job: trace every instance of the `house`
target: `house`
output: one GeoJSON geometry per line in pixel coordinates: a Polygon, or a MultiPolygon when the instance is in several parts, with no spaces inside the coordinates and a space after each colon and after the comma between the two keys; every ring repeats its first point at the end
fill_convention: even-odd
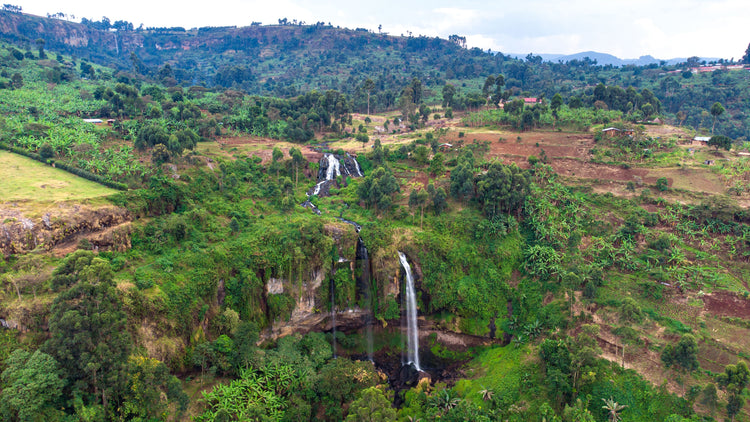
{"type": "Polygon", "coordinates": [[[612,137],[619,136],[621,131],[620,129],[613,127],[609,127],[602,130],[602,134],[607,137],[612,137]]]}
{"type": "Polygon", "coordinates": [[[540,100],[538,98],[534,97],[524,97],[523,99],[525,104],[535,104],[540,102],[540,100]]]}
{"type": "Polygon", "coordinates": [[[439,144],[438,146],[441,152],[447,152],[451,150],[453,146],[452,144],[448,143],[441,143],[443,144],[439,144]]]}
{"type": "Polygon", "coordinates": [[[88,123],[99,124],[103,123],[103,120],[101,119],[83,119],[83,121],[88,123]]]}
{"type": "Polygon", "coordinates": [[[693,139],[693,144],[704,145],[708,145],[708,143],[710,139],[710,137],[700,136],[695,136],[693,139]]]}

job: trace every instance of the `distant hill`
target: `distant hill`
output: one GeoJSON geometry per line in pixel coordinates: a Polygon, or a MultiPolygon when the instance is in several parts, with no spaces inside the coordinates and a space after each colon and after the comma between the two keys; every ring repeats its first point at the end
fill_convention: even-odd
{"type": "MultiPolygon", "coordinates": [[[[649,55],[642,56],[636,59],[622,59],[610,54],[591,51],[587,51],[568,55],[558,54],[538,54],[544,61],[553,62],[568,62],[574,60],[583,60],[587,58],[595,60],[598,65],[611,65],[616,67],[628,65],[645,66],[653,64],[659,65],[663,62],[668,65],[673,65],[686,62],[688,58],[673,58],[664,60],[655,58],[649,55]]],[[[700,57],[700,61],[710,62],[719,60],[718,58],[700,57]]],[[[523,59],[529,54],[507,54],[511,57],[523,59]]]]}

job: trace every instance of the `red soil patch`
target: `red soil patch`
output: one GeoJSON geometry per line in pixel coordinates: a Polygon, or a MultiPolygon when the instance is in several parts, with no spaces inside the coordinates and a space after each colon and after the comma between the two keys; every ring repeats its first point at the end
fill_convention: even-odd
{"type": "Polygon", "coordinates": [[[750,319],[750,300],[741,297],[733,293],[724,291],[719,291],[705,295],[702,299],[705,305],[705,311],[713,315],[720,316],[736,317],[746,319],[750,319]]]}

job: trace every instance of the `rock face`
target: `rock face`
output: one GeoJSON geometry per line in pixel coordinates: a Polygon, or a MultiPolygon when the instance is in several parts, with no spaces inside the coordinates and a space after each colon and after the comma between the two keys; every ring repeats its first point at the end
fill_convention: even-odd
{"type": "Polygon", "coordinates": [[[126,209],[113,206],[107,206],[94,208],[82,205],[59,204],[46,209],[40,217],[28,217],[22,206],[15,204],[0,204],[0,249],[5,257],[9,255],[26,253],[38,247],[48,250],[59,249],[84,239],[88,240],[93,248],[99,250],[115,250],[122,251],[130,249],[131,217],[126,209]]]}

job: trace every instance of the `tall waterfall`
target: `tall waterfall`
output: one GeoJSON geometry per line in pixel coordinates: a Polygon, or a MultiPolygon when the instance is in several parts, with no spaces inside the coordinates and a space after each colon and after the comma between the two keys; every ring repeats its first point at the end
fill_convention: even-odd
{"type": "Polygon", "coordinates": [[[366,312],[365,321],[365,332],[366,348],[369,361],[374,362],[373,318],[373,313],[372,282],[370,276],[371,269],[368,251],[361,237],[359,237],[357,247],[357,257],[361,266],[361,278],[363,282],[363,298],[366,312]]]}
{"type": "Polygon", "coordinates": [[[332,277],[330,284],[331,300],[331,307],[332,329],[332,341],[333,357],[335,358],[337,357],[336,350],[336,316],[335,293],[335,285],[332,277]]]}
{"type": "Polygon", "coordinates": [[[417,320],[417,308],[416,295],[412,271],[405,255],[399,251],[399,260],[405,271],[405,275],[406,281],[405,285],[407,330],[407,363],[413,364],[418,371],[421,371],[419,356],[419,344],[417,320]]]}

